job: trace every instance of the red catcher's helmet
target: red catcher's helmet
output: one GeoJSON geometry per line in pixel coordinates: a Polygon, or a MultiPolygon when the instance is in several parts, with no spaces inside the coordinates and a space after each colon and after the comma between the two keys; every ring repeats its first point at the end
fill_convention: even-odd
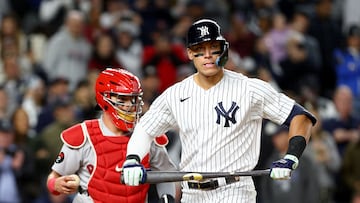
{"type": "Polygon", "coordinates": [[[112,120],[116,127],[125,132],[132,131],[142,111],[142,104],[143,106],[142,95],[143,93],[139,79],[131,73],[123,69],[116,69],[108,68],[101,72],[98,77],[96,81],[95,89],[96,97],[96,101],[102,110],[110,114],[112,120]],[[128,96],[133,97],[131,100],[131,106],[126,106],[127,110],[123,108],[125,104],[110,100],[114,96],[118,98],[122,96],[128,96]],[[121,109],[119,106],[123,106],[121,109]]]}

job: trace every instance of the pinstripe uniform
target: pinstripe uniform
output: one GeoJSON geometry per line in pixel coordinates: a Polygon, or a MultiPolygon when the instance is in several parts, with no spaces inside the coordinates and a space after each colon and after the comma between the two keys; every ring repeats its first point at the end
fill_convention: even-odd
{"type": "MultiPolygon", "coordinates": [[[[189,77],[169,88],[155,100],[148,111],[142,118],[138,124],[152,137],[172,129],[179,129],[179,133],[182,144],[180,170],[187,171],[211,172],[238,171],[248,171],[253,169],[257,163],[260,150],[260,139],[262,123],[262,119],[265,118],[279,124],[283,123],[290,113],[295,101],[283,94],[276,91],[267,83],[258,79],[252,79],[240,74],[224,69],[224,76],[216,85],[207,90],[202,89],[194,81],[194,75],[189,77]]],[[[240,181],[220,187],[214,190],[205,191],[183,188],[182,202],[255,202],[256,192],[251,177],[241,177],[240,181]]]]}

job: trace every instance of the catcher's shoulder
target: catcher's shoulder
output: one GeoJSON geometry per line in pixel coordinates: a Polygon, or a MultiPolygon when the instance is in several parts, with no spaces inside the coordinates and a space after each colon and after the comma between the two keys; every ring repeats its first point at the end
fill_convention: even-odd
{"type": "Polygon", "coordinates": [[[73,148],[79,148],[84,145],[84,144],[86,141],[86,137],[84,131],[83,131],[81,123],[78,123],[64,130],[60,135],[61,139],[65,145],[66,144],[68,147],[73,148]]]}

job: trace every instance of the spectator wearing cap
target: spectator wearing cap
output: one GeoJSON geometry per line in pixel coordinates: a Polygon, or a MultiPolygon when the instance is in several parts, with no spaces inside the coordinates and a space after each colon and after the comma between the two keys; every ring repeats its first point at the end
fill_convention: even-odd
{"type": "Polygon", "coordinates": [[[349,28],[345,35],[346,35],[345,47],[340,48],[340,47],[335,50],[334,53],[335,62],[334,62],[336,73],[337,82],[337,86],[345,85],[350,88],[354,97],[354,109],[356,112],[360,112],[360,52],[360,27],[357,25],[353,25],[349,27],[349,28]]]}

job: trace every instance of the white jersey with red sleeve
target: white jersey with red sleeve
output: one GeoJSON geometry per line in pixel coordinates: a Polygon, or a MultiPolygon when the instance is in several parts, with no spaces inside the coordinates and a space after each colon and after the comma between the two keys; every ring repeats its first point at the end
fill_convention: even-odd
{"type": "MultiPolygon", "coordinates": [[[[84,123],[81,124],[83,130],[79,130],[79,134],[73,135],[74,137],[78,137],[76,141],[71,141],[77,145],[72,145],[63,139],[64,143],[59,154],[52,167],[52,169],[61,175],[65,175],[76,174],[80,177],[80,186],[82,190],[87,190],[90,179],[93,171],[96,166],[96,156],[93,144],[89,140],[89,136],[84,123]]],[[[161,144],[156,144],[153,141],[149,156],[150,160],[150,168],[153,170],[176,170],[174,163],[169,160],[167,152],[165,146],[161,144]]],[[[108,129],[103,123],[102,119],[99,119],[99,126],[103,135],[110,136],[115,136],[115,134],[108,129]]],[[[171,192],[171,185],[170,188],[163,187],[166,192],[171,192]]],[[[83,195],[79,198],[83,200],[86,198],[90,201],[89,197],[83,197],[83,195]]],[[[119,185],[120,183],[120,172],[119,174],[119,185]]],[[[113,170],[116,170],[115,166],[113,170]]]]}

